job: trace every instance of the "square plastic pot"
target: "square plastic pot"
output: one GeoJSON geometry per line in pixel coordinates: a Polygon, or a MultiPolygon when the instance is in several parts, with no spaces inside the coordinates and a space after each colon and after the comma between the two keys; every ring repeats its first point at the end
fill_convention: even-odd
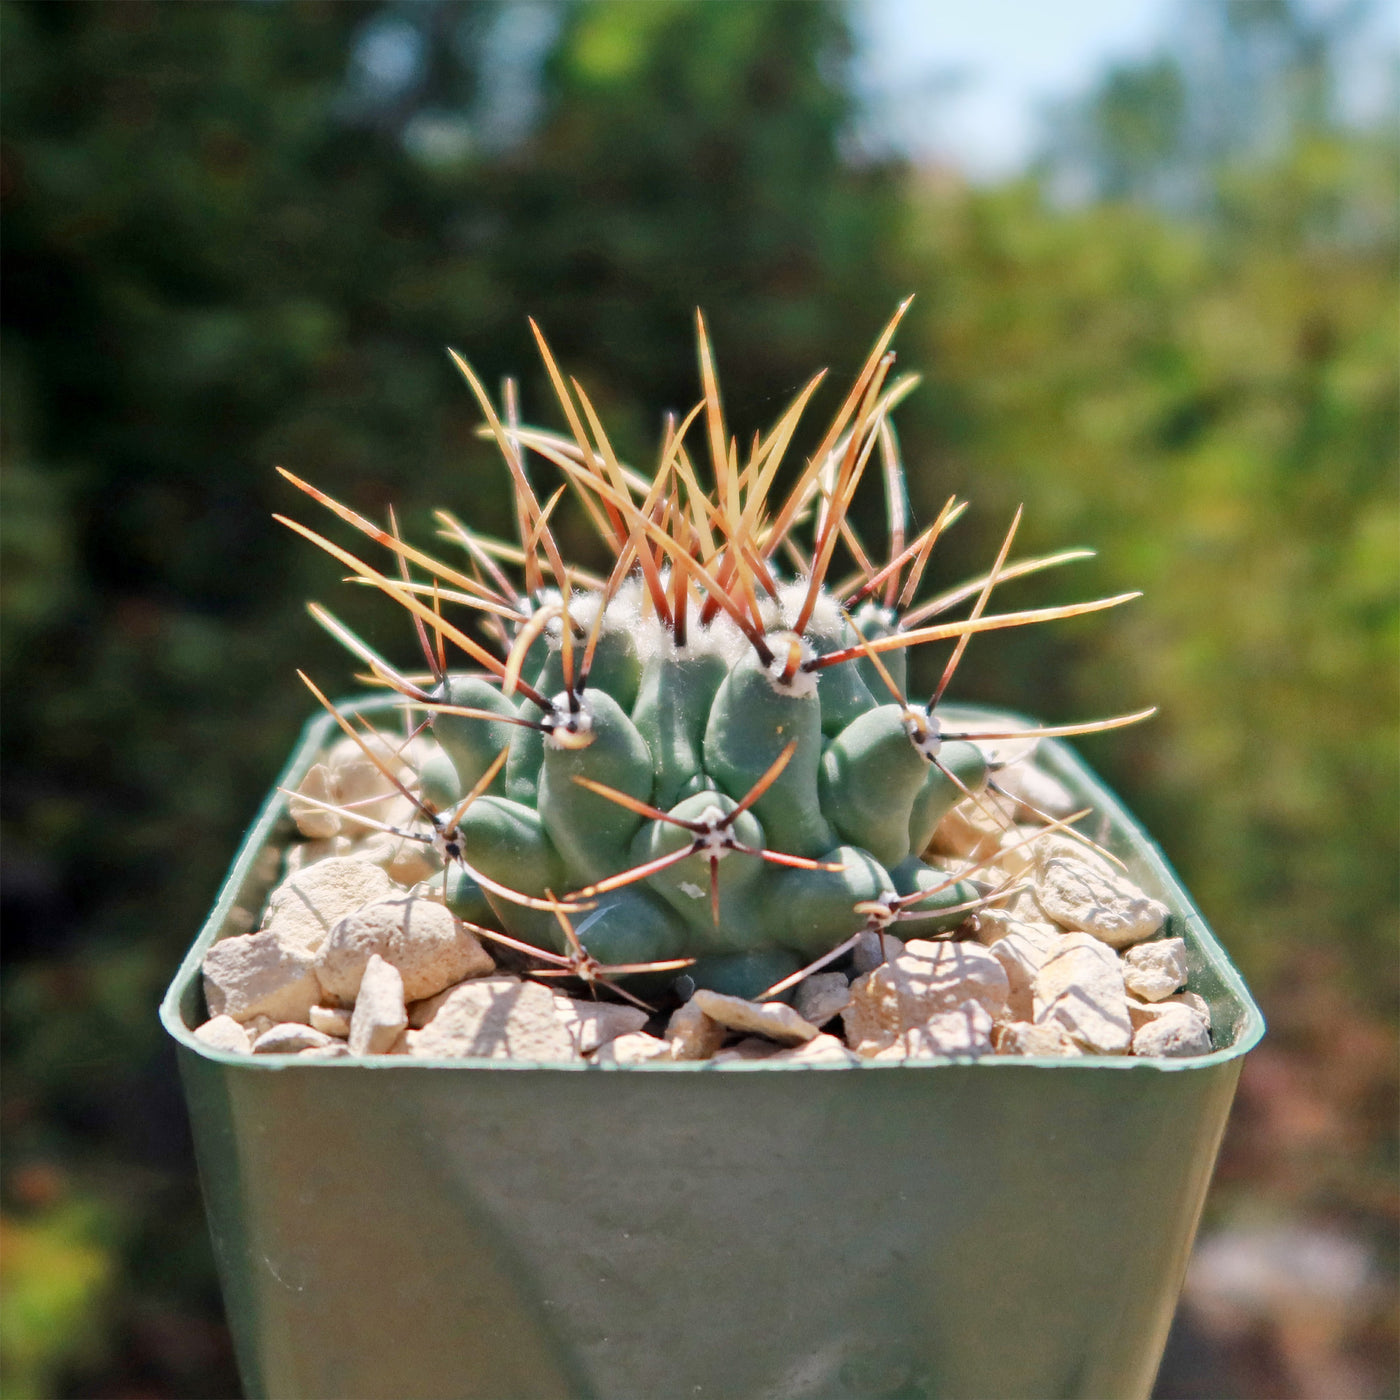
{"type": "MultiPolygon", "coordinates": [[[[1105,821],[1104,841],[1148,892],[1164,901],[1189,951],[1190,985],[1211,1003],[1216,1050],[1203,1057],[1172,1060],[995,1057],[826,1068],[661,1063],[624,1068],[389,1057],[357,1061],[238,1056],[210,1050],[190,1033],[205,1018],[199,963],[216,938],[253,929],[293,829],[276,789],[240,850],[214,910],[171,985],[160,1014],[177,1045],[213,1240],[243,1381],[249,1397],[347,1400],[724,1397],[728,1400],[958,1400],[1147,1397],[1153,1383],[1243,1059],[1264,1031],[1255,1002],[1155,845],[1066,745],[1043,742],[1039,761],[1105,821]]],[[[279,786],[295,786],[329,739],[329,718],[310,723],[279,786]]]]}

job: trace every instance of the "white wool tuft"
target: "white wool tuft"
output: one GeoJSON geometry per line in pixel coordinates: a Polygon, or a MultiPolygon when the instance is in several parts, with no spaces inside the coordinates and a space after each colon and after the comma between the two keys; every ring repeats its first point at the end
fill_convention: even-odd
{"type": "MultiPolygon", "coordinates": [[[[840,639],[843,634],[843,621],[839,603],[823,588],[818,594],[805,634],[832,641],[840,639]]],[[[780,586],[779,597],[782,626],[793,629],[806,599],[808,580],[800,579],[780,586]]]]}

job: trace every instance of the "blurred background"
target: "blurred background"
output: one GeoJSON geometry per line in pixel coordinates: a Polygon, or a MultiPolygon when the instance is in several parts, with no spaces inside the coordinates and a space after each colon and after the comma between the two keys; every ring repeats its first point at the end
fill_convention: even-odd
{"type": "MultiPolygon", "coordinates": [[[[902,294],[918,293],[898,341],[900,364],[926,376],[899,421],[919,521],[955,490],[974,503],[932,565],[935,586],[984,567],[1020,501],[1026,553],[1088,543],[1100,554],[1067,576],[1009,586],[1019,606],[1142,587],[1130,609],[971,645],[956,692],[1063,721],[1159,704],[1154,723],[1080,745],[1158,837],[1259,996],[1272,1030],[1248,1063],[1157,1394],[1162,1397],[1371,1397],[1397,1394],[1397,359],[1397,8],[1338,0],[872,0],[865,4],[711,0],[5,3],[0,4],[4,230],[2,534],[4,1041],[0,1353],[5,1397],[224,1397],[237,1393],[179,1091],[154,1008],[310,707],[294,666],[345,692],[352,668],[304,614],[306,597],[327,598],[393,656],[413,655],[391,612],[336,588],[336,568],[268,519],[299,503],[271,469],[280,462],[371,514],[393,503],[421,539],[435,504],[507,533],[506,481],[442,347],[458,346],[490,382],[518,373],[526,412],[555,423],[524,319],[536,315],[635,462],[654,453],[662,414],[697,398],[692,309],[709,314],[731,419],[742,437],[767,424],[814,367],[848,379],[902,294]]],[[[570,548],[595,550],[583,521],[568,519],[570,548]]]]}

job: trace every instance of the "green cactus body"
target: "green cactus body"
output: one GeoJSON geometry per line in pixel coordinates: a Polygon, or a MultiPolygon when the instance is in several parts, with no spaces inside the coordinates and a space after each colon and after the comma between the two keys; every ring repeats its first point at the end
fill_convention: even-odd
{"type": "Polygon", "coordinates": [[[608,693],[589,688],[584,691],[583,704],[590,717],[587,745],[576,747],[559,745],[552,737],[545,740],[538,796],[540,819],[577,885],[597,880],[623,869],[631,842],[641,823],[642,817],[574,781],[575,777],[593,780],[643,802],[650,801],[653,779],[652,751],[620,705],[608,693]]]}
{"type": "Polygon", "coordinates": [[[914,800],[909,820],[909,851],[919,855],[926,850],[940,821],[955,806],[970,794],[978,794],[985,790],[990,770],[985,753],[973,743],[957,740],[944,743],[939,750],[936,763],[929,763],[923,784],[914,800]]]}
{"type": "MultiPolygon", "coordinates": [[[[713,955],[699,958],[686,974],[695,986],[742,998],[754,998],[799,970],[802,965],[802,957],[783,949],[771,948],[756,951],[713,955]]],[[[792,994],[789,990],[779,999],[790,1000],[792,994]]]]}
{"type": "Polygon", "coordinates": [[[842,838],[866,850],[889,869],[910,855],[911,817],[914,805],[926,782],[930,766],[909,740],[901,707],[891,704],[868,709],[847,725],[828,745],[822,758],[820,782],[821,803],[842,838]]]}
{"type": "MultiPolygon", "coordinates": [[[[460,673],[450,675],[434,690],[434,697],[454,706],[490,711],[503,717],[500,723],[447,713],[436,713],[431,720],[433,735],[455,767],[457,779],[463,791],[470,790],[484,774],[501,750],[512,744],[520,730],[507,721],[517,716],[516,706],[498,689],[479,677],[460,673]]],[[[489,790],[498,793],[506,792],[505,775],[498,775],[489,790]]]]}
{"type": "Polygon", "coordinates": [[[657,805],[665,809],[678,801],[703,773],[703,749],[705,732],[714,698],[729,669],[722,655],[715,652],[679,652],[668,649],[649,658],[644,664],[632,717],[639,731],[648,737],[654,761],[654,798],[657,805]]]}
{"type": "MultiPolygon", "coordinates": [[[[489,879],[523,894],[539,898],[565,887],[568,879],[563,862],[546,832],[539,812],[533,807],[506,799],[486,796],[471,804],[458,823],[468,861],[489,879]]],[[[558,930],[557,921],[548,912],[527,908],[487,890],[485,896],[506,931],[516,937],[550,946],[558,930]]]]}
{"type": "MultiPolygon", "coordinates": [[[[818,693],[821,709],[822,732],[830,739],[878,703],[874,696],[887,693],[882,685],[873,694],[857,661],[848,661],[822,671],[819,676],[818,693]]],[[[843,619],[838,627],[809,633],[806,639],[818,655],[824,655],[856,644],[856,631],[843,619]]]]}
{"type": "MultiPolygon", "coordinates": [[[[511,738],[505,769],[505,795],[512,800],[532,807],[537,804],[544,751],[544,736],[540,729],[516,726],[511,738]]],[[[518,712],[521,718],[538,724],[546,718],[546,713],[532,701],[526,699],[518,712]]]]}
{"type": "MultiPolygon", "coordinates": [[[[450,864],[446,867],[445,884],[445,902],[458,918],[482,927],[493,927],[496,921],[495,911],[482,886],[459,865],[450,864]]],[[[434,896],[444,892],[444,876],[438,875],[416,886],[413,893],[423,896],[434,896]]]]}
{"type": "Polygon", "coordinates": [[[446,812],[457,804],[462,796],[462,789],[457,766],[443,748],[432,752],[421,760],[418,768],[419,792],[422,799],[431,809],[439,813],[446,812]]]}
{"type": "MultiPolygon", "coordinates": [[[[575,918],[576,936],[589,954],[603,964],[623,964],[663,960],[681,956],[688,945],[686,926],[678,916],[651,892],[634,885],[599,896],[595,910],[575,918]]],[[[556,922],[553,940],[555,951],[564,952],[566,947],[556,922]]]]}
{"type": "MultiPolygon", "coordinates": [[[[937,719],[907,695],[908,646],[1099,609],[1130,596],[997,617],[988,597],[1004,575],[1020,576],[1079,555],[1009,562],[1010,536],[990,574],[929,607],[903,612],[952,508],[915,538],[886,414],[910,385],[885,382],[894,320],[865,363],[817,457],[793,471],[777,470],[798,421],[792,411],[742,459],[742,434],[730,438],[705,347],[706,408],[669,436],[653,481],[618,464],[592,410],[547,361],[566,419],[593,444],[511,424],[459,359],[510,467],[522,544],[477,543],[471,576],[400,544],[398,564],[423,576],[400,584],[299,525],[293,525],[415,615],[433,682],[426,692],[319,609],[316,617],[430,719],[442,752],[419,773],[426,822],[462,802],[505,748],[505,770],[459,814],[465,871],[450,872],[445,897],[463,917],[575,958],[563,920],[599,965],[698,958],[686,974],[696,985],[753,996],[860,933],[889,925],[897,898],[934,890],[927,902],[907,906],[896,925],[901,933],[938,933],[956,926],[979,887],[948,878],[920,860],[945,814],[989,785],[988,733],[942,740],[937,719]],[[563,562],[549,514],[529,482],[538,457],[563,471],[616,556],[606,583],[563,562]],[[889,510],[889,563],[869,552],[842,523],[866,462],[881,461],[889,510]],[[847,549],[858,570],[851,583],[829,589],[826,574],[847,549]],[[448,672],[441,648],[453,644],[480,672],[448,672]],[[924,624],[974,597],[964,622],[924,624]],[[434,711],[434,699],[483,712],[478,718],[434,711]],[[710,492],[695,441],[702,430],[709,448],[710,492]],[[567,908],[527,907],[552,896],[567,908]]],[[[399,542],[334,502],[335,512],[382,546],[399,542]]],[[[1109,728],[1142,715],[1088,725],[1109,728]]]]}
{"type": "MultiPolygon", "coordinates": [[[[881,607],[873,603],[866,603],[856,611],[851,620],[854,627],[866,641],[874,641],[895,635],[898,630],[897,617],[893,610],[881,607]]],[[[902,693],[907,693],[907,653],[902,650],[890,650],[883,654],[882,663],[894,684],[902,693]]],[[[888,689],[875,664],[867,657],[862,657],[855,663],[864,682],[873,695],[882,699],[889,694],[888,689]]]]}
{"type": "Polygon", "coordinates": [[[746,654],[723,680],[711,709],[704,739],[705,769],[724,791],[741,796],[768,771],[788,743],[796,739],[798,747],[787,767],[753,808],[775,850],[812,858],[838,842],[820,807],[818,788],[822,743],[820,703],[813,687],[809,693],[786,693],[778,688],[760,658],[746,654]]]}
{"type": "MultiPolygon", "coordinates": [[[[716,924],[710,901],[710,865],[708,855],[700,851],[647,877],[647,884],[680,914],[701,945],[717,950],[742,951],[763,938],[766,921],[763,905],[765,864],[761,858],[741,851],[720,851],[717,862],[720,916],[716,924]]],[[[645,823],[633,843],[632,858],[636,864],[655,861],[692,846],[696,838],[686,828],[669,822],[653,821],[645,823]]],[[[688,797],[671,809],[669,815],[683,821],[703,821],[729,815],[738,805],[723,793],[705,792],[688,797]]],[[[731,825],[737,841],[752,849],[764,848],[764,832],[751,812],[743,812],[731,825]]]]}
{"type": "Polygon", "coordinates": [[[776,883],[770,915],[783,932],[776,942],[814,958],[860,931],[869,922],[869,915],[856,909],[855,905],[874,902],[896,894],[887,871],[868,852],[851,846],[840,846],[824,854],[824,862],[843,867],[838,871],[789,870],[783,873],[776,883]]]}
{"type": "Polygon", "coordinates": [[[959,925],[967,916],[965,912],[943,913],[978,899],[979,889],[969,881],[961,880],[950,883],[948,874],[926,864],[912,855],[889,870],[890,876],[898,895],[907,896],[926,890],[935,891],[926,899],[908,907],[898,926],[899,935],[904,938],[924,938],[951,930],[959,925]]]}

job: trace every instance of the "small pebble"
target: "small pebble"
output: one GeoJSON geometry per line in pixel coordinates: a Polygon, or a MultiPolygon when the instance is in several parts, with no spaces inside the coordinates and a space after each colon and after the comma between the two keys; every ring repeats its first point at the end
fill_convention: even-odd
{"type": "Polygon", "coordinates": [[[815,1026],[825,1025],[848,1004],[850,997],[849,982],[843,973],[819,973],[808,976],[796,987],[794,998],[794,1009],[805,1020],[815,1026]]]}
{"type": "Polygon", "coordinates": [[[995,1051],[1000,1055],[1047,1056],[1081,1056],[1083,1052],[1063,1025],[1054,1021],[1039,1023],[1016,1021],[998,1026],[992,1035],[995,1051]]]}
{"type": "Polygon", "coordinates": [[[571,998],[559,995],[554,1006],[563,1024],[572,1036],[579,1052],[589,1054],[609,1042],[625,1035],[641,1031],[649,1018],[648,1013],[640,1008],[609,1002],[571,998]]]}
{"type": "Polygon", "coordinates": [[[872,1055],[894,1044],[903,1034],[930,1022],[934,1015],[955,1009],[967,1001],[979,1002],[992,1020],[1005,1016],[1010,983],[1000,961],[981,945],[969,942],[911,940],[898,958],[858,978],[851,986],[851,1001],[842,1013],[848,1044],[862,1055],[872,1055]]]}
{"type": "Polygon", "coordinates": [[[905,942],[889,932],[882,933],[868,929],[861,932],[852,953],[852,968],[857,975],[866,973],[901,954],[905,947],[905,942]]]}
{"type": "Polygon", "coordinates": [[[253,1054],[293,1054],[308,1049],[329,1047],[339,1042],[307,1025],[299,1023],[282,1023],[274,1026],[256,1038],[252,1046],[253,1054]]]}
{"type": "Polygon", "coordinates": [[[496,975],[466,981],[441,993],[415,1010],[426,1024],[406,1032],[406,1052],[413,1057],[442,1058],[481,1057],[551,1063],[575,1061],[580,1058],[573,1039],[555,1009],[556,994],[538,983],[509,976],[496,975]]]}
{"type": "Polygon", "coordinates": [[[758,1003],[700,988],[688,1004],[697,1006],[706,1016],[731,1030],[749,1033],[786,1044],[793,1044],[813,1039],[818,1033],[817,1027],[809,1023],[791,1007],[779,1002],[758,1003]]]}
{"type": "Polygon", "coordinates": [[[495,964],[472,933],[441,902],[401,894],[396,897],[376,901],[338,920],[316,956],[316,975],[328,999],[347,1005],[353,1004],[370,955],[377,954],[399,969],[409,1001],[430,997],[461,981],[495,972],[495,964]]]}
{"type": "Polygon", "coordinates": [[[207,952],[202,963],[205,997],[211,1016],[227,1015],[244,1024],[257,1016],[270,1016],[275,1022],[307,1020],[311,1006],[319,1000],[319,986],[315,977],[313,956],[300,941],[279,931],[269,930],[258,933],[239,935],[217,941],[207,952]]]}
{"type": "Polygon", "coordinates": [[[874,1053],[863,1047],[859,1052],[877,1061],[956,1056],[980,1056],[992,1053],[993,1019],[978,1001],[969,1000],[954,1008],[936,1013],[923,1024],[912,1026],[900,1033],[895,1041],[874,1053]]]}
{"type": "Polygon", "coordinates": [[[1035,1022],[1057,1021],[1086,1052],[1102,1054],[1127,1054],[1133,1039],[1121,962],[1108,946],[1087,933],[1077,932],[1066,935],[1059,950],[1041,967],[1033,984],[1035,1022]]]}
{"type": "Polygon", "coordinates": [[[277,932],[310,952],[318,951],[335,922],[369,902],[389,895],[394,888],[386,872],[377,865],[347,856],[317,861],[289,878],[270,894],[264,920],[265,929],[277,932]]]}
{"type": "Polygon", "coordinates": [[[1135,1032],[1132,1042],[1132,1054],[1143,1057],[1179,1057],[1205,1055],[1212,1050],[1209,1028],[1194,1008],[1183,1003],[1158,1003],[1161,1009],[1159,1014],[1144,1022],[1135,1032]]]}
{"type": "Polygon", "coordinates": [[[670,1017],[666,1032],[672,1059],[679,1061],[704,1060],[711,1058],[719,1049],[724,1040],[725,1028],[706,1014],[693,999],[680,1006],[670,1017]]]}
{"type": "Polygon", "coordinates": [[[352,1012],[347,1008],[316,1005],[310,1009],[308,1020],[311,1026],[325,1034],[342,1039],[349,1037],[352,1012]]]}
{"type": "Polygon", "coordinates": [[[767,1058],[769,1064],[806,1064],[829,1067],[855,1064],[859,1062],[858,1058],[838,1036],[822,1033],[811,1040],[790,1048],[780,1050],[767,1058]]]}
{"type": "Polygon", "coordinates": [[[590,1057],[597,1064],[636,1064],[654,1060],[671,1058],[671,1045],[668,1041],[640,1032],[629,1032],[603,1043],[590,1057]]]}
{"type": "Polygon", "coordinates": [[[374,953],[369,959],[360,984],[349,1031],[348,1046],[350,1053],[357,1055],[379,1054],[387,1052],[405,1028],[408,1020],[404,998],[404,982],[398,969],[374,953]]]}
{"type": "Polygon", "coordinates": [[[1038,863],[1034,898],[1051,920],[1069,929],[1089,933],[1111,947],[1120,949],[1153,937],[1160,929],[1168,915],[1166,906],[1148,896],[1122,874],[1106,875],[1082,858],[1056,856],[1038,863]]]}
{"type": "Polygon", "coordinates": [[[246,1054],[251,1052],[252,1041],[245,1027],[228,1015],[217,1015],[194,1030],[194,1037],[214,1049],[232,1053],[246,1054]]]}
{"type": "Polygon", "coordinates": [[[1149,1002],[1160,1001],[1184,986],[1187,978],[1186,945],[1182,938],[1169,938],[1140,944],[1127,950],[1123,956],[1125,984],[1129,993],[1149,1002]]]}

